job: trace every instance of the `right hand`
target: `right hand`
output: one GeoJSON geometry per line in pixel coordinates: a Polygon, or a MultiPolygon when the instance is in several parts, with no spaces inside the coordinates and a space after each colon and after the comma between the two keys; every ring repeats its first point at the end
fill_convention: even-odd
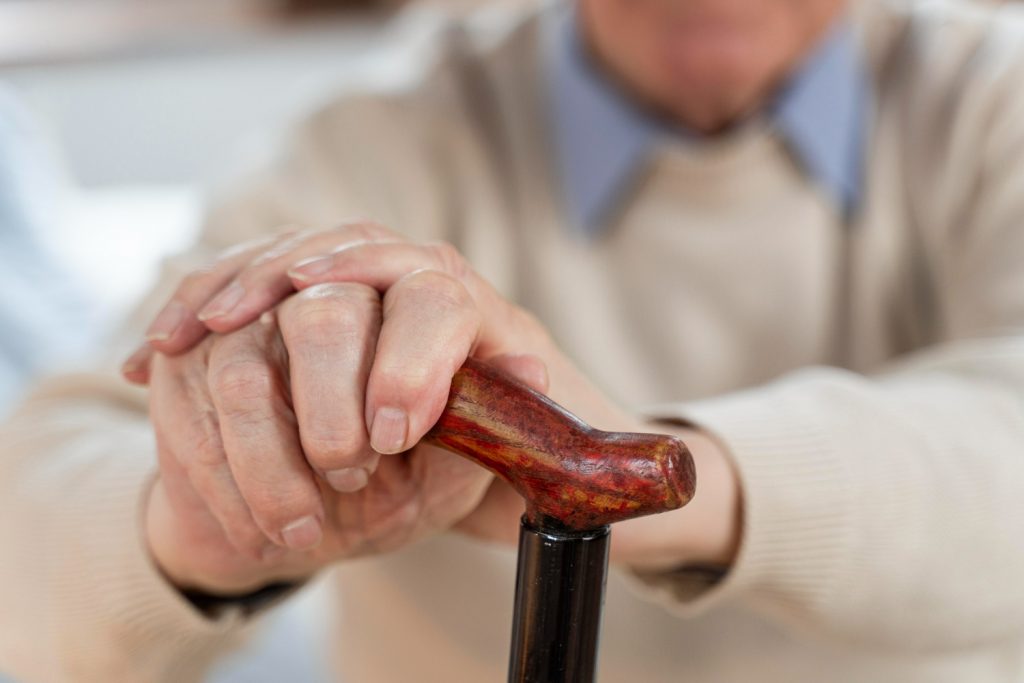
{"type": "MultiPolygon", "coordinates": [[[[312,287],[286,299],[270,313],[232,333],[208,336],[188,352],[174,357],[156,354],[151,367],[151,417],[157,438],[160,475],[149,497],[146,518],[147,541],[157,564],[176,586],[223,594],[243,593],[275,581],[302,580],[339,559],[389,551],[423,536],[449,528],[474,510],[493,478],[481,467],[452,453],[419,442],[408,451],[382,456],[370,446],[366,416],[371,394],[409,393],[409,386],[386,386],[391,380],[381,368],[409,356],[398,344],[391,360],[383,359],[378,343],[383,338],[381,296],[375,289],[357,283],[333,283],[312,287]]],[[[435,313],[426,325],[419,316],[431,306],[402,304],[402,286],[389,293],[389,330],[400,335],[412,325],[420,348],[434,346],[438,358],[447,344],[452,366],[438,371],[454,373],[467,354],[452,350],[452,335],[472,338],[472,316],[446,300],[447,316],[435,313]]],[[[498,356],[496,364],[539,389],[539,360],[518,356],[498,356]]],[[[425,278],[420,276],[415,295],[423,295],[425,278]]]]}

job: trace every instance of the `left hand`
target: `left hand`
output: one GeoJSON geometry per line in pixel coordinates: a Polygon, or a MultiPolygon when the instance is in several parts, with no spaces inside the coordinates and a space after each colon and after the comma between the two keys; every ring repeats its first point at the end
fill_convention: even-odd
{"type": "MultiPolygon", "coordinates": [[[[436,358],[436,347],[416,358],[415,330],[404,329],[405,374],[416,375],[427,389],[408,405],[409,432],[404,448],[412,447],[433,424],[446,400],[450,375],[469,355],[484,359],[500,355],[530,355],[542,360],[547,374],[529,383],[548,387],[548,396],[592,425],[605,430],[633,432],[667,431],[662,424],[656,428],[617,406],[601,392],[559,350],[541,324],[526,311],[506,300],[468,265],[456,249],[444,243],[414,244],[375,224],[354,224],[332,231],[299,234],[223,258],[213,267],[186,279],[169,303],[187,323],[170,330],[151,328],[148,343],[125,363],[124,374],[131,381],[145,383],[152,350],[174,355],[185,352],[210,332],[227,333],[246,325],[296,291],[324,283],[355,282],[371,286],[384,295],[384,324],[380,342],[397,337],[386,333],[390,290],[411,278],[435,290],[424,294],[424,315],[432,316],[431,306],[449,304],[473,309],[477,321],[463,330],[455,331],[444,358],[436,358]]],[[[680,511],[618,523],[612,547],[613,558],[643,568],[665,568],[689,562],[728,563],[737,550],[739,527],[739,494],[736,477],[722,449],[709,437],[693,430],[675,429],[690,448],[697,466],[698,492],[692,502],[680,511]]],[[[514,542],[516,522],[523,509],[522,501],[505,483],[495,480],[483,502],[456,527],[468,533],[493,540],[514,542]]]]}
{"type": "MultiPolygon", "coordinates": [[[[320,284],[354,282],[370,286],[382,293],[385,322],[381,337],[406,337],[392,343],[405,354],[415,353],[416,330],[405,329],[387,333],[388,310],[399,290],[421,291],[422,312],[438,318],[440,305],[460,309],[460,319],[467,321],[462,330],[452,330],[450,353],[462,358],[439,358],[434,350],[402,370],[416,373],[423,379],[437,379],[434,368],[456,362],[456,369],[468,355],[483,359],[501,355],[532,355],[542,360],[547,369],[549,396],[593,425],[621,432],[639,422],[616,406],[591,384],[556,346],[547,331],[529,312],[505,299],[471,267],[455,248],[445,243],[413,244],[386,228],[373,223],[356,223],[325,231],[291,233],[227,251],[214,265],[187,275],[147,331],[147,341],[125,363],[121,371],[130,382],[146,384],[153,351],[173,357],[189,351],[211,332],[226,334],[248,325],[292,294],[320,284]]],[[[425,419],[429,408],[411,407],[412,436],[425,434],[434,421],[425,419]]],[[[447,397],[448,384],[425,397],[443,405],[447,397]]],[[[401,299],[406,307],[413,298],[406,291],[401,299]]]]}

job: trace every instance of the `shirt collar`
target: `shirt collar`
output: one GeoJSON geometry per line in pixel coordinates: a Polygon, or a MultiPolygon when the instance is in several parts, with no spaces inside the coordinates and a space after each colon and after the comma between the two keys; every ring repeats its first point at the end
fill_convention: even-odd
{"type": "MultiPolygon", "coordinates": [[[[670,128],[640,108],[604,76],[585,51],[571,3],[557,8],[545,34],[545,58],[549,73],[549,113],[555,126],[555,155],[569,219],[579,230],[593,235],[606,223],[661,138],[668,136],[697,137],[680,128],[670,128]]],[[[862,68],[852,25],[841,21],[783,87],[765,113],[785,141],[803,170],[847,216],[856,208],[861,192],[869,90],[866,75],[862,68]]]]}

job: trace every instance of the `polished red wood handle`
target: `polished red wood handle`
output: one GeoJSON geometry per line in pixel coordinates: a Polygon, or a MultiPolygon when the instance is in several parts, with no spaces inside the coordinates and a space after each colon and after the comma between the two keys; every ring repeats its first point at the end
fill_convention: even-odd
{"type": "Polygon", "coordinates": [[[477,462],[511,484],[526,501],[528,521],[537,526],[556,524],[572,530],[589,530],[627,519],[675,509],[688,503],[695,491],[695,472],[691,455],[682,440],[658,434],[614,433],[594,429],[543,395],[485,363],[471,359],[455,374],[446,408],[426,439],[477,462]]]}

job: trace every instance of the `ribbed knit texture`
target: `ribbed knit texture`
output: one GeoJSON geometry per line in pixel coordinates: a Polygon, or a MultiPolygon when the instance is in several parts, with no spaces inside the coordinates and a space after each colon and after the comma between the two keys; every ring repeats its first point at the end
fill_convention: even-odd
{"type": "Polygon", "coordinates": [[[73,376],[60,379],[60,400],[36,399],[14,417],[18,432],[3,431],[4,456],[0,461],[5,490],[0,500],[0,542],[5,550],[0,568],[5,587],[0,596],[0,670],[14,671],[28,681],[153,681],[192,680],[219,654],[241,638],[239,619],[228,614],[216,623],[200,616],[155,570],[142,541],[140,506],[152,476],[153,438],[146,423],[123,412],[138,405],[139,393],[119,388],[109,379],[73,376]],[[32,452],[43,461],[18,461],[17,453],[32,452]]]}

